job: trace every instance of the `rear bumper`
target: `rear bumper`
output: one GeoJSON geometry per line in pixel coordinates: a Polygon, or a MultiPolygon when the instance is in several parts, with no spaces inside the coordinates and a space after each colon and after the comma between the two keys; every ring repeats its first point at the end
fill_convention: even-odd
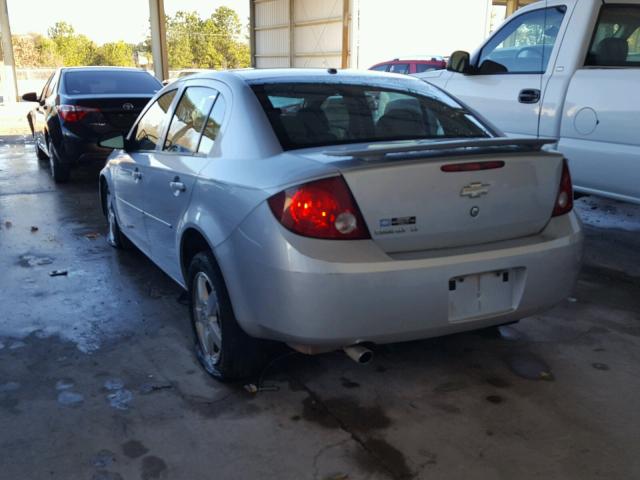
{"type": "Polygon", "coordinates": [[[61,143],[59,149],[60,159],[61,163],[74,166],[80,164],[99,162],[104,162],[112,151],[111,149],[99,147],[97,138],[85,138],[78,135],[63,127],[62,130],[61,143]]]}
{"type": "Polygon", "coordinates": [[[224,275],[237,319],[243,328],[253,336],[299,344],[340,347],[360,342],[388,343],[432,337],[514,321],[552,307],[570,294],[579,272],[583,240],[580,222],[574,212],[552,219],[543,232],[535,236],[469,248],[387,255],[371,240],[342,242],[313,240],[297,236],[281,228],[263,205],[255,211],[230,238],[215,250],[224,275]],[[518,271],[519,278],[512,310],[450,322],[449,279],[474,274],[508,270],[518,271]]]}

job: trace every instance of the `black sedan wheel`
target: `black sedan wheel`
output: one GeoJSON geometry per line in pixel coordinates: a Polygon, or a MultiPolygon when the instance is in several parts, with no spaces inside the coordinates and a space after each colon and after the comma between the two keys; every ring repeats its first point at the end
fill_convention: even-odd
{"type": "Polygon", "coordinates": [[[51,172],[53,178],[55,183],[64,183],[68,181],[70,176],[70,170],[69,166],[61,163],[60,158],[51,140],[50,139],[48,144],[49,156],[49,160],[51,172]]]}

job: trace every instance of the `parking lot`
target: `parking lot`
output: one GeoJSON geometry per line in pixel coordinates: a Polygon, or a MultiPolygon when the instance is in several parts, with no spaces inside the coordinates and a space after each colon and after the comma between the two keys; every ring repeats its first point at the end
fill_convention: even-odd
{"type": "Polygon", "coordinates": [[[0,139],[0,235],[3,303],[0,309],[0,479],[298,478],[303,479],[453,478],[468,479],[525,478],[638,478],[640,427],[637,405],[640,401],[640,208],[586,197],[576,204],[587,224],[585,262],[574,295],[547,313],[505,327],[404,344],[377,346],[373,363],[361,367],[339,352],[312,357],[283,351],[254,381],[258,394],[243,384],[220,384],[204,374],[192,353],[188,311],[181,290],[139,252],[112,250],[105,241],[106,226],[97,200],[96,170],[81,172],[69,185],[55,186],[46,171],[39,167],[32,146],[19,136],[0,139]]]}

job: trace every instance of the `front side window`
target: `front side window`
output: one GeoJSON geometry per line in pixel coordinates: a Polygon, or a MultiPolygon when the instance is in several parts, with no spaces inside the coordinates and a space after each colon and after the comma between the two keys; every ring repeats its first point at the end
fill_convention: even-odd
{"type": "Polygon", "coordinates": [[[258,97],[283,148],[290,149],[349,143],[419,139],[432,139],[486,137],[492,135],[473,115],[447,97],[432,96],[411,92],[361,85],[290,83],[257,85],[252,87],[258,97]],[[282,97],[291,98],[288,104],[296,106],[284,109],[277,106],[283,104],[282,97]]]}
{"type": "Polygon", "coordinates": [[[140,120],[134,130],[132,146],[131,150],[155,150],[156,146],[160,141],[160,137],[167,118],[167,113],[176,94],[177,90],[171,90],[158,98],[145,113],[140,120]]]}
{"type": "Polygon", "coordinates": [[[388,65],[386,64],[382,64],[384,65],[380,65],[372,67],[372,68],[369,70],[386,72],[388,68],[388,65]]]}
{"type": "Polygon", "coordinates": [[[600,14],[595,30],[586,61],[586,66],[599,67],[640,67],[640,5],[603,5],[600,14]]]}
{"type": "Polygon", "coordinates": [[[178,104],[172,117],[164,147],[166,151],[182,153],[197,153],[199,140],[212,105],[217,95],[217,91],[213,89],[205,87],[188,87],[184,92],[178,104]]]}
{"type": "Polygon", "coordinates": [[[520,15],[508,23],[485,45],[480,54],[477,64],[478,74],[507,73],[536,73],[540,74],[545,72],[566,11],[566,7],[553,7],[533,11],[520,15]]]}

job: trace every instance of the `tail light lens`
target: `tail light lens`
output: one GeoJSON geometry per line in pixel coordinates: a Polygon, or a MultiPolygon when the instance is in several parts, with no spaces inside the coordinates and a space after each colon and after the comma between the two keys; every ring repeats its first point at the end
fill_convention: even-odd
{"type": "Polygon", "coordinates": [[[570,212],[573,208],[573,193],[571,176],[566,159],[563,159],[562,178],[561,176],[560,186],[555,205],[552,215],[553,217],[562,215],[570,212]]]}
{"type": "Polygon", "coordinates": [[[101,111],[97,108],[72,105],[59,105],[58,108],[58,112],[63,121],[72,123],[77,122],[83,119],[87,114],[101,111]]]}
{"type": "Polygon", "coordinates": [[[369,239],[370,235],[357,205],[346,183],[342,177],[333,177],[304,184],[290,188],[271,197],[268,201],[270,207],[277,220],[286,228],[297,234],[308,237],[326,239],[369,239]]]}

